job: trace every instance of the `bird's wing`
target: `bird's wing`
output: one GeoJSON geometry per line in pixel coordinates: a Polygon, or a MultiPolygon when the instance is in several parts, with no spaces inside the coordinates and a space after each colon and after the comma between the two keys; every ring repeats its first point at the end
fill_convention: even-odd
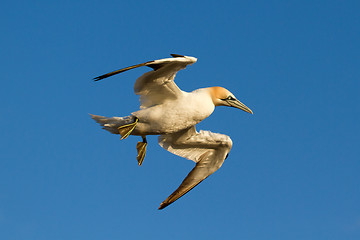
{"type": "Polygon", "coordinates": [[[140,95],[141,108],[147,107],[158,104],[160,104],[169,99],[175,99],[182,95],[182,92],[176,84],[175,85],[174,79],[177,72],[182,69],[185,69],[187,65],[195,63],[197,59],[193,57],[179,55],[175,54],[171,54],[174,58],[168,58],[150,61],[114,71],[94,78],[95,81],[97,81],[114,75],[120,73],[136,68],[144,66],[148,67],[153,68],[153,71],[148,72],[144,74],[136,80],[134,87],[135,94],[140,95]]]}
{"type": "Polygon", "coordinates": [[[160,146],[174,154],[196,162],[196,166],[192,170],[186,177],[178,188],[164,201],[160,205],[159,209],[162,209],[169,205],[188,192],[213,173],[220,168],[227,156],[232,146],[232,142],[229,136],[208,131],[204,131],[196,132],[195,126],[177,133],[158,136],[160,146]]]}

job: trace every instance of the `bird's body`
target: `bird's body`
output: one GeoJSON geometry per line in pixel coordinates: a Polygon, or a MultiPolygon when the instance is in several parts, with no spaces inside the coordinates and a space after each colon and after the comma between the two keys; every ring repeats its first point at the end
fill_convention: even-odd
{"type": "Polygon", "coordinates": [[[137,158],[140,166],[144,160],[147,144],[146,135],[160,135],[158,139],[160,146],[172,153],[194,161],[196,165],[178,188],[161,204],[159,209],[164,208],[185,194],[210,175],[220,168],[227,156],[232,146],[232,142],[229,136],[208,131],[196,132],[195,125],[211,115],[216,106],[229,106],[238,108],[247,112],[252,113],[250,109],[234,97],[234,95],[224,88],[220,87],[201,88],[189,93],[180,90],[174,81],[176,73],[190,64],[196,63],[197,58],[172,54],[173,58],[169,58],[151,61],[121,69],[95,78],[96,81],[137,67],[146,66],[153,68],[153,70],[144,74],[136,80],[134,87],[135,94],[139,95],[141,105],[139,110],[126,117],[104,117],[95,115],[91,117],[111,133],[122,135],[122,140],[133,134],[143,138],[143,142],[139,142],[137,146],[138,154],[137,158]]]}
{"type": "Polygon", "coordinates": [[[132,133],[134,135],[157,135],[173,133],[193,126],[210,116],[215,108],[207,88],[196,90],[190,93],[182,92],[181,96],[177,99],[167,101],[162,104],[142,109],[131,114],[139,119],[141,119],[132,133]]]}

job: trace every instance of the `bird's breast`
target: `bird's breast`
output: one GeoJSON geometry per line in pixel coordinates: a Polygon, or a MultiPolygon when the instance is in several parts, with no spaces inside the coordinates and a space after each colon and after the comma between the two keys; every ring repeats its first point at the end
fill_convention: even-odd
{"type": "Polygon", "coordinates": [[[211,115],[215,107],[210,97],[204,94],[198,94],[188,93],[178,99],[165,102],[161,104],[132,113],[135,116],[139,118],[139,122],[135,130],[141,135],[141,133],[146,135],[155,134],[163,134],[176,132],[190,127],[195,125],[211,115]]]}

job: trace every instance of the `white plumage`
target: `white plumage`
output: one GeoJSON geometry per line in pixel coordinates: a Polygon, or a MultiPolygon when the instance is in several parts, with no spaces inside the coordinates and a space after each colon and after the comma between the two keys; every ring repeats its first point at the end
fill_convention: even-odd
{"type": "Polygon", "coordinates": [[[142,136],[144,142],[139,142],[137,146],[139,166],[144,159],[147,145],[146,135],[159,135],[159,142],[160,146],[172,153],[196,162],[196,165],[176,190],[160,205],[159,209],[164,208],[185,194],[222,166],[232,146],[232,142],[229,136],[208,131],[196,132],[195,125],[211,115],[216,106],[229,106],[238,108],[247,112],[252,113],[250,109],[234,97],[232,93],[221,87],[202,88],[189,93],[180,90],[174,81],[176,73],[190,64],[196,63],[197,59],[193,57],[172,54],[173,58],[169,58],[151,61],[121,69],[95,78],[95,81],[138,67],[145,66],[153,68],[153,70],[144,74],[136,80],[134,87],[135,94],[139,95],[141,105],[139,110],[126,117],[115,117],[109,118],[95,115],[91,117],[111,133],[121,134],[123,140],[130,135],[142,136]]]}

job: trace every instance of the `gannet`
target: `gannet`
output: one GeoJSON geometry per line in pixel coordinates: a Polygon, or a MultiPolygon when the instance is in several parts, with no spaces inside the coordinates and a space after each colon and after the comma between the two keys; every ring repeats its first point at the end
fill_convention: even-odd
{"type": "Polygon", "coordinates": [[[135,94],[140,96],[140,110],[136,111],[125,117],[105,117],[91,114],[92,118],[106,130],[114,134],[120,134],[122,139],[126,139],[129,135],[142,136],[142,142],[138,142],[136,147],[138,153],[137,158],[139,167],[144,161],[147,146],[146,135],[159,135],[158,142],[161,147],[174,154],[194,161],[196,164],[177,189],[161,203],[159,209],[163,209],[184,195],[220,168],[227,157],[232,146],[232,141],[229,136],[208,131],[196,131],[195,125],[211,115],[216,106],[225,106],[234,107],[253,114],[251,110],[241,102],[229,91],[222,87],[215,87],[201,88],[189,93],[181,90],[175,83],[174,79],[177,72],[196,62],[198,58],[175,54],[171,54],[172,58],[168,58],[150,61],[120,69],[94,78],[96,81],[136,68],[144,66],[151,67],[152,71],[147,72],[137,79],[134,86],[135,94]]]}

